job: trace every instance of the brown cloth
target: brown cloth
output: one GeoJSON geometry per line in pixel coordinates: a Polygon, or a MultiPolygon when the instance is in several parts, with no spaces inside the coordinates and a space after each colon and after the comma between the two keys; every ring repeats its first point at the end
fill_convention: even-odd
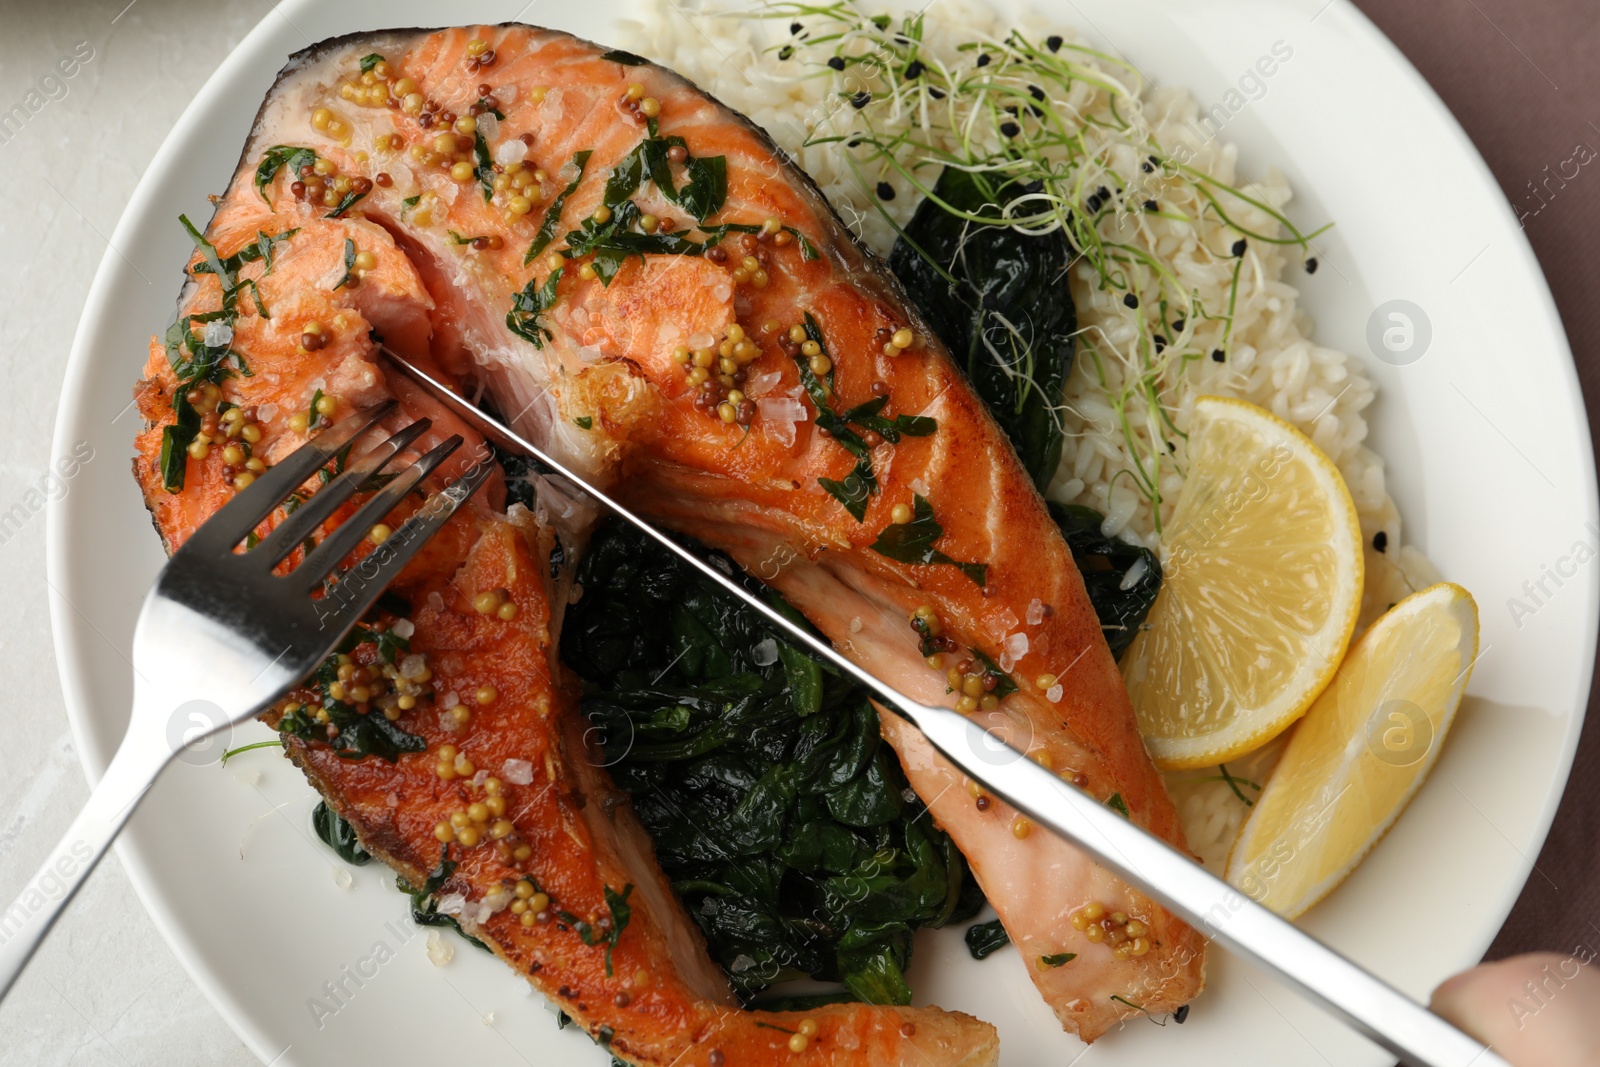
{"type": "MultiPolygon", "coordinates": [[[[1591,155],[1600,152],[1600,7],[1592,0],[1357,0],[1358,6],[1395,42],[1444,100],[1479,149],[1518,214],[1552,290],[1573,352],[1594,438],[1600,440],[1596,419],[1600,409],[1600,168],[1587,168],[1563,183],[1556,170],[1583,145],[1591,155]]],[[[1600,945],[1600,714],[1600,692],[1595,692],[1567,789],[1534,873],[1487,955],[1491,959],[1533,950],[1572,952],[1579,945],[1600,945]]]]}

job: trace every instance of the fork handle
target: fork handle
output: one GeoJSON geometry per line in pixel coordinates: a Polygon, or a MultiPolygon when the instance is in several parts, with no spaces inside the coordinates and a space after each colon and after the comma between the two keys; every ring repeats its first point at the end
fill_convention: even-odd
{"type": "Polygon", "coordinates": [[[0,916],[0,999],[4,998],[64,910],[91,873],[173,753],[161,735],[130,729],[86,804],[44,863],[0,916]]]}

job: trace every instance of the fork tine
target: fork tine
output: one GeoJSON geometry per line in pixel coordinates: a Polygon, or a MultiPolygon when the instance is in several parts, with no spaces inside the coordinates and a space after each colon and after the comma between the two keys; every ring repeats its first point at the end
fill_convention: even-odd
{"type": "Polygon", "coordinates": [[[249,559],[269,569],[275,566],[318,528],[335,510],[361,489],[397,455],[431,427],[431,420],[423,418],[409,425],[349,463],[344,471],[317,491],[294,511],[249,553],[249,559]]]}
{"type": "Polygon", "coordinates": [[[336,629],[342,632],[355,624],[370,608],[421,548],[483,483],[497,466],[492,460],[482,460],[442,490],[429,496],[422,507],[397,528],[391,536],[369,554],[339,574],[337,582],[326,596],[315,601],[319,625],[323,630],[336,629]]]}
{"type": "Polygon", "coordinates": [[[368,534],[372,526],[379,521],[442,462],[464,442],[460,435],[452,435],[395,476],[393,480],[377,492],[358,510],[329,534],[288,576],[308,590],[323,580],[368,534]]]}
{"type": "Polygon", "coordinates": [[[395,410],[398,402],[389,400],[345,419],[305,444],[268,470],[214,513],[180,548],[181,553],[193,546],[193,554],[213,555],[231,551],[315,471],[335,456],[341,449],[395,410]]]}

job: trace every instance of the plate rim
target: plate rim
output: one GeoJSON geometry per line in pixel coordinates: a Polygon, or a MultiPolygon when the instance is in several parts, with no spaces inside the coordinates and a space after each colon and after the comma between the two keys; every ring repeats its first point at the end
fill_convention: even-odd
{"type": "MultiPolygon", "coordinates": [[[[160,174],[168,171],[203,114],[213,90],[259,62],[273,32],[267,27],[274,14],[292,24],[285,13],[312,6],[314,0],[283,0],[260,19],[221,62],[176,119],[141,176],[119,218],[89,288],[63,376],[51,446],[51,463],[69,455],[94,366],[87,339],[104,313],[106,296],[119,270],[117,250],[135,224],[152,210],[160,174]]],[[[72,605],[63,590],[75,586],[65,532],[72,493],[46,505],[45,569],[52,640],[70,732],[90,786],[98,783],[114,747],[100,744],[93,728],[98,716],[86,688],[90,657],[68,624],[72,605]]],[[[140,901],[165,941],[207,999],[249,1050],[265,1063],[288,1050],[276,1050],[244,1000],[236,996],[218,969],[210,966],[164,894],[133,828],[116,842],[116,852],[140,901]]],[[[1600,633],[1600,572],[1597,568],[1582,585],[1585,629],[1581,672],[1556,768],[1540,802],[1529,854],[1518,853],[1516,878],[1485,913],[1495,919],[1467,942],[1475,962],[1495,939],[1533,871],[1567,787],[1587,712],[1600,633]]],[[[1474,185],[1488,188],[1504,214],[1514,221],[1516,213],[1478,149],[1444,101],[1393,41],[1350,0],[1328,0],[1314,20],[1330,14],[1342,20],[1371,48],[1383,53],[1471,168],[1474,185]]],[[[1590,426],[1569,341],[1549,284],[1523,228],[1512,225],[1508,234],[1519,271],[1535,282],[1536,310],[1560,347],[1556,364],[1564,381],[1569,416],[1588,447],[1580,492],[1589,521],[1600,525],[1600,503],[1590,426]]]]}

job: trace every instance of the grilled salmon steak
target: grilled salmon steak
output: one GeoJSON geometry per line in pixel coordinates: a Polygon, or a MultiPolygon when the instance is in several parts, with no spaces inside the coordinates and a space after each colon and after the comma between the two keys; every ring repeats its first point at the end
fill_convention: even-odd
{"type": "MultiPolygon", "coordinates": [[[[367,34],[327,41],[295,56],[266,97],[239,169],[198,244],[173,331],[153,342],[138,396],[145,422],[134,470],[170,550],[237,489],[334,419],[394,396],[406,420],[434,419],[418,449],[451,432],[482,442],[378,360],[378,339],[503,411],[518,430],[669,527],[723,551],[780,592],[847,655],[917,700],[949,704],[1179,848],[1185,847],[1174,807],[1144,751],[1121,680],[1066,544],[1002,432],[891,275],[857,244],[811,183],[752,125],[666,69],[553,31],[513,25],[367,34]]],[[[553,653],[570,577],[551,579],[551,545],[581,552],[587,514],[579,507],[504,508],[505,484],[495,479],[412,564],[373,623],[272,716],[296,761],[366,846],[623,1058],[640,1064],[763,1063],[804,1053],[831,1063],[988,1063],[997,1053],[992,1027],[952,1011],[839,1004],[802,1014],[742,1013],[653,860],[649,839],[584,742],[585,723],[553,653]]],[[[1174,1011],[1203,986],[1204,942],[1193,929],[968,781],[900,719],[881,723],[912,785],[962,852],[1063,1027],[1090,1042],[1129,1015],[1174,1011]]]]}

